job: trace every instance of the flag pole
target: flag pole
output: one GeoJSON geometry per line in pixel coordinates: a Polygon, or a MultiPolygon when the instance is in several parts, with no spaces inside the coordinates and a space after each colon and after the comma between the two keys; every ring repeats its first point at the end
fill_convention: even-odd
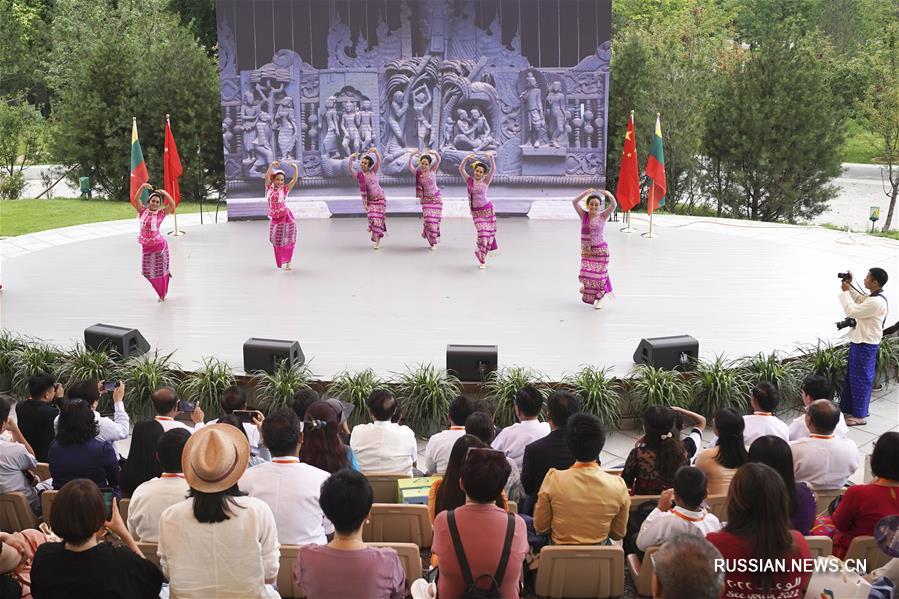
{"type": "MultiPolygon", "coordinates": [[[[174,227],[174,231],[170,231],[169,234],[173,236],[181,236],[185,233],[179,230],[178,226],[177,213],[177,205],[174,204],[174,198],[173,201],[173,211],[174,227]]],[[[166,117],[166,122],[167,128],[170,127],[169,118],[170,115],[167,112],[166,117]]],[[[165,151],[168,151],[168,148],[165,148],[165,151]]]]}
{"type": "MultiPolygon", "coordinates": [[[[621,232],[629,234],[636,231],[631,226],[631,219],[630,215],[632,208],[626,212],[625,213],[626,226],[620,229],[620,233],[621,232]]],[[[634,112],[632,109],[630,112],[630,119],[633,119],[634,112]]]]}
{"type": "Polygon", "coordinates": [[[648,233],[643,233],[642,236],[651,239],[658,236],[653,231],[653,215],[655,210],[653,206],[654,196],[654,185],[650,185],[650,189],[649,204],[648,208],[650,209],[649,218],[649,229],[648,233]]]}

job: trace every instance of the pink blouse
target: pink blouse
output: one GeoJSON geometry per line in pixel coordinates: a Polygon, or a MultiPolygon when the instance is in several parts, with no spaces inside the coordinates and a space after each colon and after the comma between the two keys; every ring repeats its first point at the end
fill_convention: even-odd
{"type": "Polygon", "coordinates": [[[162,208],[154,212],[143,206],[142,206],[139,212],[139,221],[140,225],[138,242],[143,246],[151,246],[156,244],[163,240],[159,231],[159,228],[165,217],[165,212],[162,208]]]}

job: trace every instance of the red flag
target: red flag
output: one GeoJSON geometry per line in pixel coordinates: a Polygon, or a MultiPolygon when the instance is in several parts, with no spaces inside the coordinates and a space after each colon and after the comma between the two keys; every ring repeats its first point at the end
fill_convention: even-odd
{"type": "Polygon", "coordinates": [[[657,208],[665,204],[665,198],[667,190],[664,153],[662,135],[660,123],[660,117],[657,112],[657,119],[655,127],[655,131],[650,148],[650,152],[645,169],[645,173],[652,181],[650,192],[648,199],[648,213],[651,214],[657,208]]]}
{"type": "Polygon", "coordinates": [[[164,160],[164,188],[172,197],[176,207],[180,201],[180,192],[178,179],[182,173],[182,167],[173,135],[171,129],[167,116],[165,133],[164,160]]]}
{"type": "Polygon", "coordinates": [[[640,203],[639,173],[635,137],[633,113],[630,114],[621,157],[621,161],[616,193],[616,197],[621,211],[627,212],[640,203]]]}

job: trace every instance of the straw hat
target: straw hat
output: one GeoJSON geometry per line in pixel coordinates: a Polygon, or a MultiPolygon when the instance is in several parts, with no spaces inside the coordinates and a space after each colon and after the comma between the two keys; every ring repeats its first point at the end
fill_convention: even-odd
{"type": "Polygon", "coordinates": [[[229,424],[212,424],[195,431],[186,444],[182,456],[182,467],[185,478],[191,488],[204,493],[217,493],[228,489],[236,483],[248,467],[250,450],[246,434],[229,424]]]}

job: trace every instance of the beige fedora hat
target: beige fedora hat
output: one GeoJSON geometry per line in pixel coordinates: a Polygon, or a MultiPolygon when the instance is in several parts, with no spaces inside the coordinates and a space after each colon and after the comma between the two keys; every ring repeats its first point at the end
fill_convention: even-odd
{"type": "Polygon", "coordinates": [[[250,450],[246,434],[229,424],[212,424],[195,431],[186,444],[182,456],[182,467],[185,478],[191,488],[204,493],[217,493],[228,489],[235,485],[248,466],[250,450]]]}

